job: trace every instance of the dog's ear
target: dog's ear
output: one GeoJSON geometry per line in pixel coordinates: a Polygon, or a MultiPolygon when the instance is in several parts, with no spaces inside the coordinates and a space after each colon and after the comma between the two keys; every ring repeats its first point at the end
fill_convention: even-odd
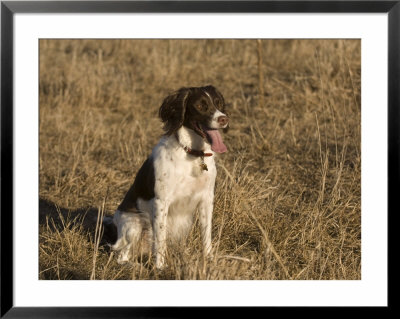
{"type": "Polygon", "coordinates": [[[191,92],[190,88],[182,88],[170,95],[165,98],[159,110],[159,116],[164,124],[165,134],[169,136],[174,133],[182,126],[184,121],[187,104],[188,98],[191,92]]]}

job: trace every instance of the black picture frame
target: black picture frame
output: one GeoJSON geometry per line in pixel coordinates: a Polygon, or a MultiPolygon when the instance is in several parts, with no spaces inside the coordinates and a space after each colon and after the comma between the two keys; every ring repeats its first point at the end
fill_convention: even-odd
{"type": "MultiPolygon", "coordinates": [[[[388,218],[397,211],[399,180],[399,158],[400,130],[399,121],[400,81],[400,0],[394,1],[1,1],[1,282],[1,317],[10,318],[128,318],[135,317],[190,317],[194,314],[199,315],[206,313],[218,315],[226,314],[226,308],[206,308],[198,309],[171,307],[167,308],[125,307],[121,308],[109,307],[15,307],[13,297],[13,193],[13,32],[13,19],[15,13],[119,13],[123,12],[150,13],[185,13],[202,12],[206,13],[239,12],[253,13],[257,12],[274,13],[388,13],[388,209],[388,218]]],[[[248,314],[249,309],[242,308],[233,310],[236,315],[248,314]]],[[[303,308],[297,309],[291,308],[298,315],[307,309],[303,308]]],[[[389,298],[388,309],[391,303],[389,298]]]]}

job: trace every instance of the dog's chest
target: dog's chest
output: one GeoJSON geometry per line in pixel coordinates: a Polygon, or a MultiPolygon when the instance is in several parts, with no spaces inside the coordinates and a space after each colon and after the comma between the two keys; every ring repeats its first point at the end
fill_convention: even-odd
{"type": "Polygon", "coordinates": [[[158,153],[154,163],[155,167],[155,173],[156,177],[155,186],[156,193],[160,195],[166,194],[168,198],[171,196],[175,198],[182,197],[195,196],[205,192],[213,192],[216,174],[216,169],[214,159],[211,157],[206,157],[202,160],[201,158],[188,155],[182,151],[174,154],[174,152],[167,152],[164,149],[162,152],[158,153]],[[207,170],[203,169],[207,166],[207,170]]]}
{"type": "Polygon", "coordinates": [[[175,163],[174,170],[171,175],[170,183],[175,185],[171,186],[176,189],[175,195],[190,196],[209,191],[213,185],[215,181],[215,163],[211,160],[204,159],[204,162],[199,158],[189,161],[182,161],[182,163],[175,163]],[[206,165],[207,170],[203,169],[206,165]]]}
{"type": "Polygon", "coordinates": [[[204,171],[199,174],[193,175],[189,172],[187,173],[181,172],[182,174],[177,175],[175,180],[179,183],[175,186],[177,189],[177,194],[188,195],[193,195],[197,193],[200,193],[210,188],[212,180],[210,174],[206,171],[204,171]]]}
{"type": "Polygon", "coordinates": [[[174,190],[171,198],[169,213],[171,216],[191,214],[195,211],[198,204],[201,200],[209,199],[211,194],[214,190],[215,177],[208,171],[204,171],[194,176],[192,174],[181,171],[180,174],[175,175],[171,182],[178,181],[170,187],[174,190]]]}

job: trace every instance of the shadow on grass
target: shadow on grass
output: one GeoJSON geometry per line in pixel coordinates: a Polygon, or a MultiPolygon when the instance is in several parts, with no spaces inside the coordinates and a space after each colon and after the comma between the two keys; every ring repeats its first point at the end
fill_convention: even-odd
{"type": "MultiPolygon", "coordinates": [[[[72,227],[78,224],[82,226],[85,231],[87,231],[91,238],[95,238],[96,225],[99,213],[98,208],[88,207],[90,208],[81,208],[74,210],[61,207],[50,201],[39,198],[39,225],[46,225],[48,220],[53,220],[54,222],[48,223],[49,227],[55,227],[60,231],[67,227],[72,227]],[[65,221],[71,221],[66,224],[65,221]]],[[[115,243],[117,239],[117,229],[112,222],[112,215],[108,214],[104,214],[105,220],[103,223],[103,230],[100,244],[101,246],[115,243]]]]}

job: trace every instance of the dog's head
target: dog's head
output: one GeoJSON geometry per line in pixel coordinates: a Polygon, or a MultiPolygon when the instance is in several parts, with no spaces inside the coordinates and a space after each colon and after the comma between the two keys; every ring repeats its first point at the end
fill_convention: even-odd
{"type": "Polygon", "coordinates": [[[184,126],[193,130],[210,144],[214,152],[221,153],[226,152],[226,148],[222,141],[221,135],[218,130],[221,129],[227,130],[228,126],[229,118],[227,114],[225,101],[221,93],[215,87],[211,86],[182,88],[165,98],[159,110],[159,115],[164,124],[164,129],[167,135],[174,134],[180,127],[184,126]]]}

